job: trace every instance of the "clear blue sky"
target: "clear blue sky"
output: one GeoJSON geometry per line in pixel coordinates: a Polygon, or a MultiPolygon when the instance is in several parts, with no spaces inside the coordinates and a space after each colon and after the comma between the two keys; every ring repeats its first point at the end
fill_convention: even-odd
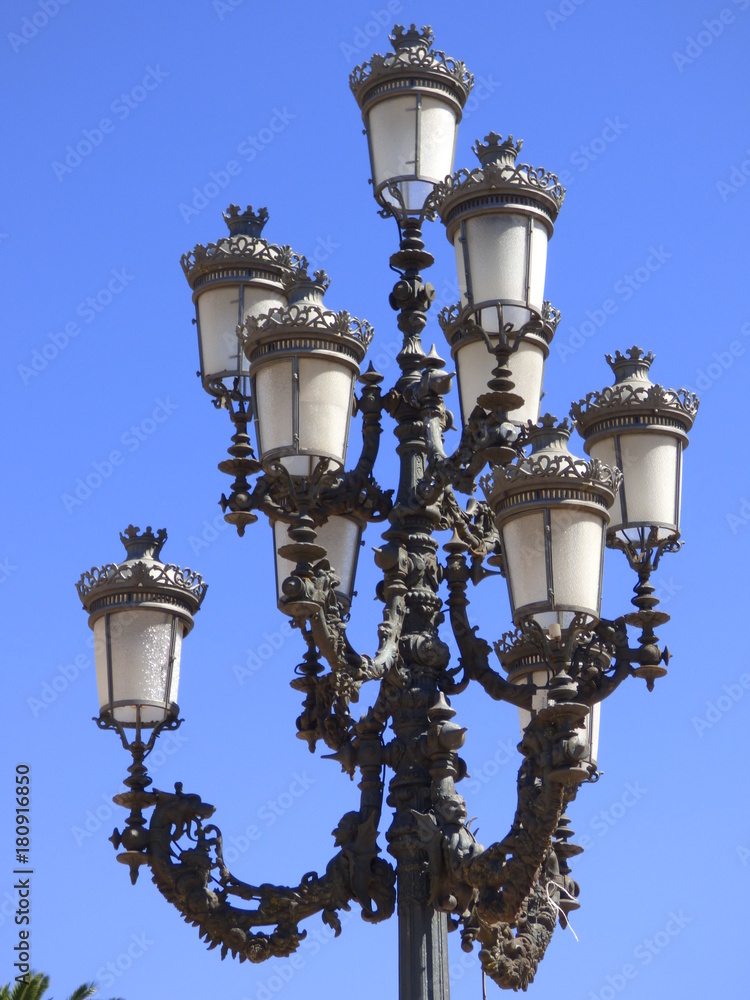
{"type": "MultiPolygon", "coordinates": [[[[559,0],[453,5],[405,0],[321,3],[18,1],[2,11],[3,148],[0,253],[4,287],[5,487],[0,548],[0,611],[4,617],[4,783],[0,791],[0,984],[11,977],[15,932],[5,904],[12,897],[12,772],[18,761],[30,764],[33,783],[33,962],[52,975],[53,995],[63,998],[83,979],[99,978],[103,997],[322,998],[342,989],[364,1000],[396,995],[396,923],[367,927],[355,913],[332,944],[314,920],[300,966],[220,963],[143,876],[134,889],[106,839],[125,814],[111,804],[129,763],[116,738],[89,721],[97,710],[89,632],[73,586],[83,569],[122,557],[118,533],[130,522],[169,529],[165,557],[203,572],[210,590],[184,649],[180,704],[186,723],[155,752],[155,785],[170,788],[177,779],[217,806],[216,821],[237,846],[231,867],[241,879],[295,884],[305,871],[324,868],[334,850],[330,830],[357,801],[356,786],[294,738],[299,696],[287,685],[302,651],[274,606],[270,530],[259,522],[241,539],[219,525],[217,499],[230,482],[215,469],[229,442],[229,424],[201,391],[189,288],[179,266],[180,254],[225,232],[220,212],[231,202],[269,207],[268,237],[320,261],[333,278],[327,301],[375,324],[372,355],[391,384],[397,331],[388,302],[396,226],[379,218],[369,192],[366,144],[347,79],[354,64],[385,48],[392,23],[432,23],[438,47],[465,61],[478,82],[459,135],[456,166],[474,166],[470,145],[491,130],[524,138],[523,159],[558,172],[569,189],[550,248],[546,295],[563,314],[547,371],[547,407],[563,417],[570,403],[611,380],[602,355],[637,344],[656,353],[655,380],[699,390],[703,401],[685,461],[682,554],[665,557],[656,583],[672,620],[660,633],[675,654],[668,675],[651,694],[633,680],[603,707],[599,784],[581,789],[571,823],[589,850],[574,864],[583,906],[572,918],[578,940],[559,928],[530,996],[566,1000],[607,999],[629,970],[625,997],[746,996],[750,826],[744,754],[750,707],[750,667],[740,626],[749,605],[750,487],[736,420],[746,404],[750,356],[747,236],[750,217],[750,2],[687,0],[679,4],[559,0]],[[81,504],[65,499],[98,468],[106,474],[81,504]],[[242,838],[252,825],[263,833],[248,851],[242,838]],[[82,141],[86,156],[65,158],[82,141]],[[602,323],[607,298],[617,307],[602,323]]],[[[484,844],[505,835],[515,800],[517,723],[514,710],[470,693],[454,704],[469,732],[465,753],[473,778],[463,788],[484,844]]],[[[372,650],[378,616],[370,559],[363,558],[351,629],[359,647],[372,650]]],[[[510,624],[504,583],[486,581],[473,598],[482,633],[492,641],[510,624]]],[[[454,301],[453,255],[439,223],[425,233],[437,261],[430,274],[441,305],[454,301]]],[[[633,582],[618,553],[608,553],[603,611],[613,618],[627,610],[633,582]]],[[[480,997],[479,966],[452,941],[454,1000],[480,997]]],[[[424,340],[448,352],[434,317],[424,340]]],[[[393,486],[393,463],[380,465],[380,482],[393,486]]]]}

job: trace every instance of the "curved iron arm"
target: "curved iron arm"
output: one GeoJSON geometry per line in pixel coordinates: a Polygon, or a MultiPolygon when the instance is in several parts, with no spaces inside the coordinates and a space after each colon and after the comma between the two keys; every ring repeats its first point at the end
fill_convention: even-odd
{"type": "Polygon", "coordinates": [[[533,685],[511,684],[489,665],[490,645],[476,635],[476,627],[472,627],[467,616],[468,599],[466,595],[467,584],[471,576],[465,557],[466,546],[455,536],[445,547],[450,552],[446,561],[445,576],[449,590],[447,602],[450,614],[450,624],[461,655],[460,662],[466,678],[477,681],[491,698],[498,701],[504,701],[530,712],[533,695],[536,689],[533,685]]]}

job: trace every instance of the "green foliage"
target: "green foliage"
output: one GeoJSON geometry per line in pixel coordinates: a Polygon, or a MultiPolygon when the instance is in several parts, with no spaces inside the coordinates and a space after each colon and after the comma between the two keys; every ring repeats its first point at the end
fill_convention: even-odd
{"type": "MultiPolygon", "coordinates": [[[[42,973],[30,973],[26,982],[18,982],[0,987],[0,1000],[42,1000],[49,987],[49,977],[42,973]]],[[[71,994],[68,1000],[86,1000],[96,994],[98,989],[96,983],[84,983],[71,994]]],[[[52,996],[47,1000],[53,1000],[52,996]]]]}

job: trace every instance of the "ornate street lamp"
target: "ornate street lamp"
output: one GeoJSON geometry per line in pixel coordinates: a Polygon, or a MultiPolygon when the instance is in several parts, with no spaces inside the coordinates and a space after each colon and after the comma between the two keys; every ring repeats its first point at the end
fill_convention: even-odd
{"type": "Polygon", "coordinates": [[[661,389],[647,381],[648,355],[615,355],[616,385],[575,405],[573,415],[592,460],[577,459],[568,449],[571,427],[546,416],[537,424],[544,364],[558,315],[543,300],[547,244],[564,193],[553,175],[515,162],[521,145],[492,133],[476,147],[482,166],[450,176],[457,124],[472,80],[462,64],[432,50],[430,29],[393,29],[394,52],[355,69],[350,82],[366,124],[376,202],[398,222],[400,245],[389,261],[399,276],[389,299],[403,337],[397,380],[386,394],[373,367],[359,373],[372,328],[323,306],[326,275],[308,276],[304,260],[258,247],[258,234],[237,245],[239,277],[225,270],[224,249],[205,254],[213,263],[185,267],[197,303],[202,337],[239,329],[242,351],[215,358],[202,347],[204,385],[226,403],[237,430],[221,468],[235,479],[221,507],[240,533],[263,513],[273,526],[278,605],[299,630],[306,648],[290,684],[304,696],[296,733],[313,751],[322,742],[347,775],[358,775],[359,798],[334,829],[335,853],[321,874],[308,872],[295,887],[242,882],[225,865],[220,830],[206,821],[215,810],[196,794],[152,790],[143,762],[159,729],[177,724],[176,681],[179,646],[206,589],[198,576],[157,561],[163,535],[127,529],[128,561],[84,575],[78,589],[97,636],[102,727],[117,729],[135,759],[118,803],[131,809],[124,831],[112,836],[134,878],[145,863],[160,891],[221,955],[257,962],[294,953],[305,933],[299,924],[317,914],[338,932],[340,911],[355,902],[368,923],[387,919],[398,905],[400,1000],[448,1000],[447,931],[458,929],[466,952],[478,945],[482,970],[502,988],[527,989],[557,925],[580,903],[569,863],[578,852],[566,813],[582,783],[595,780],[601,702],[634,673],[652,686],[668,658],[652,629],[664,620],[649,580],[661,552],[678,547],[681,454],[698,405],[694,397],[661,389]],[[460,785],[468,770],[459,753],[467,734],[449,701],[472,684],[520,711],[518,806],[509,831],[485,849],[470,831],[460,785]],[[421,223],[439,212],[456,251],[462,300],[443,322],[458,370],[464,432],[454,454],[446,454],[442,435],[454,423],[443,399],[453,383],[436,351],[425,353],[420,339],[434,290],[419,273],[434,260],[422,242],[421,223]],[[388,520],[375,556],[382,615],[371,654],[354,650],[346,633],[362,528],[388,520]],[[515,632],[495,644],[502,671],[490,665],[491,647],[470,620],[468,588],[499,575],[505,575],[515,632]],[[633,613],[610,620],[601,614],[604,542],[623,549],[638,574],[633,613]],[[401,472],[393,490],[382,490],[374,477],[384,411],[393,421],[401,472]],[[362,450],[345,468],[351,410],[361,416],[362,450]],[[386,772],[392,817],[384,838],[394,866],[380,856],[386,772]],[[447,616],[460,655],[455,667],[440,627],[447,616]],[[355,706],[368,683],[372,706],[357,717],[355,706]],[[254,412],[259,459],[254,457],[247,424],[254,412]],[[261,294],[276,297],[264,313],[258,309],[261,294]],[[642,629],[637,644],[630,643],[629,625],[642,629]],[[481,481],[487,501],[472,497],[481,481]]]}

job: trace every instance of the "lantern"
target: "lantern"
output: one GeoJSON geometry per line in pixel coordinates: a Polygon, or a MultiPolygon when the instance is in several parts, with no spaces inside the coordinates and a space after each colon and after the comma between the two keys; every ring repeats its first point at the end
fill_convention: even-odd
{"type": "Polygon", "coordinates": [[[607,360],[615,375],[615,383],[600,392],[593,392],[572,407],[571,413],[584,440],[587,454],[622,471],[622,484],[611,513],[609,533],[625,542],[640,544],[655,530],[657,539],[679,537],[682,461],[682,454],[698,408],[698,398],[686,390],[669,390],[650,382],[648,372],[654,357],[633,346],[624,356],[618,350],[614,357],[607,355],[607,360]]]}
{"type": "Polygon", "coordinates": [[[223,214],[231,235],[205,247],[199,244],[181,259],[183,270],[193,291],[198,332],[202,385],[211,395],[220,397],[228,390],[233,389],[235,380],[240,378],[240,391],[247,376],[247,363],[239,344],[237,329],[249,316],[256,316],[287,304],[282,279],[292,271],[293,254],[290,248],[271,245],[260,236],[268,217],[265,207],[254,214],[250,205],[244,213],[234,204],[223,214]]]}
{"type": "MultiPolygon", "coordinates": [[[[543,302],[540,324],[532,323],[522,334],[510,332],[508,338],[512,352],[506,364],[514,385],[513,391],[524,399],[522,406],[508,412],[508,419],[521,424],[538,422],[543,388],[544,368],[550,345],[559,321],[560,313],[547,302],[543,302]]],[[[487,392],[495,360],[476,321],[459,306],[454,306],[439,317],[441,326],[451,348],[451,353],[456,365],[462,420],[465,425],[478,404],[479,397],[487,392]]],[[[492,349],[498,345],[499,332],[486,334],[492,349]]],[[[499,331],[501,319],[498,314],[498,322],[489,324],[499,331]]],[[[497,313],[502,314],[502,306],[497,303],[497,313]]]]}
{"type": "Polygon", "coordinates": [[[373,333],[369,323],[351,318],[348,312],[333,312],[325,308],[322,300],[329,283],[326,273],[318,270],[311,279],[303,267],[287,284],[289,306],[262,317],[248,319],[245,325],[244,347],[250,366],[259,454],[264,465],[279,460],[293,476],[309,476],[320,461],[325,459],[334,470],[344,465],[354,397],[354,383],[373,333]]]}
{"type": "MultiPolygon", "coordinates": [[[[341,582],[336,589],[336,594],[345,611],[349,610],[353,596],[356,570],[364,525],[362,521],[350,514],[334,515],[316,529],[316,543],[326,550],[326,557],[341,582]]],[[[282,521],[274,521],[273,526],[276,569],[277,596],[280,609],[284,611],[282,586],[285,580],[294,573],[296,564],[291,560],[283,557],[278,550],[289,544],[288,525],[282,521]]]]}
{"type": "Polygon", "coordinates": [[[567,446],[571,430],[567,420],[559,424],[548,413],[537,426],[529,428],[530,454],[511,467],[497,466],[482,483],[501,537],[504,563],[514,623],[518,625],[530,617],[545,629],[554,623],[565,629],[576,619],[582,624],[592,624],[599,620],[600,610],[605,532],[619,479],[618,473],[596,461],[587,462],[572,455],[567,446]]]}
{"type": "Polygon", "coordinates": [[[356,68],[350,76],[350,86],[361,110],[369,145],[372,182],[376,199],[394,215],[419,215],[435,184],[443,180],[453,167],[457,127],[474,80],[463,64],[432,48],[433,33],[428,26],[419,31],[413,23],[408,31],[397,25],[389,38],[395,51],[385,56],[376,55],[368,62],[356,68]]]}
{"type": "MultiPolygon", "coordinates": [[[[518,709],[520,725],[522,736],[533,717],[541,710],[547,707],[552,679],[552,673],[541,649],[527,636],[520,632],[505,634],[495,646],[496,651],[510,682],[519,685],[531,683],[537,688],[532,700],[531,712],[522,708],[518,709]]],[[[601,706],[598,701],[590,707],[585,723],[586,736],[589,751],[582,763],[592,765],[595,771],[598,752],[601,706]]],[[[602,662],[602,666],[605,670],[609,665],[611,657],[603,647],[594,644],[591,648],[591,655],[596,654],[602,662]]]]}
{"type": "Polygon", "coordinates": [[[472,148],[482,165],[471,172],[464,170],[446,179],[435,191],[435,201],[449,240],[454,245],[462,306],[470,309],[485,332],[500,332],[498,303],[502,305],[502,320],[519,330],[533,315],[540,316],[543,308],[548,243],[565,194],[555,175],[515,161],[523,144],[491,132],[481,144],[478,140],[472,148]]]}
{"type": "Polygon", "coordinates": [[[118,565],[110,564],[83,574],[77,585],[78,594],[89,615],[89,624],[94,632],[96,670],[101,719],[129,728],[153,727],[176,717],[182,640],[192,628],[194,615],[201,605],[207,586],[198,574],[160,561],[159,555],[167,536],[164,528],[154,534],[149,526],[142,534],[131,524],[120,537],[126,549],[127,559],[118,565]]]}

